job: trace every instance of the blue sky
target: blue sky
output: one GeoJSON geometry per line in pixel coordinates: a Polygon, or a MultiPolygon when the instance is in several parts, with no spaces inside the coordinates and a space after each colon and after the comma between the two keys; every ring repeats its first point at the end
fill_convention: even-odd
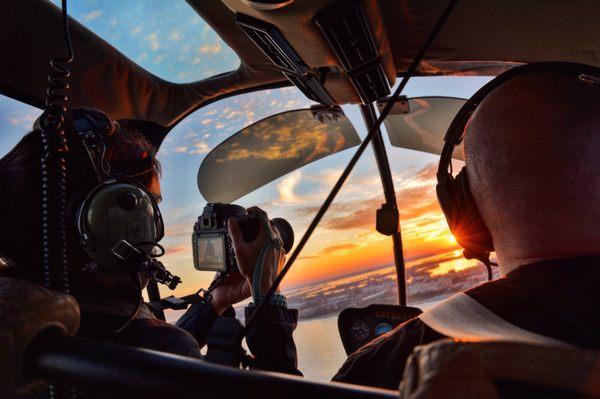
{"type": "MultiPolygon", "coordinates": [[[[193,292],[211,280],[213,274],[194,271],[192,265],[190,239],[193,224],[205,203],[196,186],[196,176],[199,165],[206,154],[223,140],[249,124],[279,112],[306,107],[312,104],[294,87],[241,95],[211,104],[190,115],[172,130],[158,154],[164,170],[162,181],[164,201],[161,205],[167,229],[165,263],[185,280],[179,293],[193,292]]],[[[137,0],[133,1],[81,0],[70,4],[70,14],[144,68],[165,79],[176,82],[190,82],[237,68],[240,60],[185,1],[137,0]]],[[[339,266],[328,271],[324,266],[333,255],[343,263],[348,256],[357,261],[348,263],[348,272],[391,260],[391,245],[389,239],[374,232],[374,209],[382,204],[381,185],[372,153],[369,149],[358,164],[331,211],[307,246],[304,254],[290,274],[288,284],[297,284],[345,272],[339,266]],[[371,258],[361,260],[360,253],[373,253],[371,258]]],[[[420,254],[418,245],[436,245],[447,232],[440,211],[436,209],[431,169],[438,159],[434,155],[390,147],[386,137],[401,209],[407,216],[403,222],[407,256],[420,254]]],[[[299,237],[354,151],[350,149],[307,166],[275,181],[237,201],[242,206],[260,205],[274,217],[281,216],[290,220],[299,237]]],[[[5,154],[30,127],[39,110],[0,95],[0,126],[4,136],[0,143],[0,155],[5,154]]],[[[484,78],[414,78],[404,91],[408,96],[443,95],[467,98],[488,79],[484,78]]],[[[342,107],[362,138],[366,134],[357,106],[342,107]]]]}
{"type": "MultiPolygon", "coordinates": [[[[196,13],[185,1],[181,0],[78,0],[69,2],[69,14],[112,45],[128,57],[149,71],[164,79],[179,83],[195,81],[220,73],[236,69],[240,63],[239,58],[196,13]]],[[[60,5],[60,0],[51,0],[55,4],[60,5]]]]}

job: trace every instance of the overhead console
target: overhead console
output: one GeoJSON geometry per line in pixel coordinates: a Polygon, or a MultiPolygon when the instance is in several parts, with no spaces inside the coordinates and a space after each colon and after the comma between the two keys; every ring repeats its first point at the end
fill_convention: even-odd
{"type": "Polygon", "coordinates": [[[236,23],[274,64],[279,67],[282,73],[310,99],[325,105],[335,105],[334,101],[321,83],[320,78],[321,76],[310,69],[286,40],[281,33],[275,26],[257,19],[238,13],[236,16],[236,23]]]}
{"type": "Polygon", "coordinates": [[[331,0],[296,0],[281,8],[267,10],[255,8],[239,0],[222,0],[236,15],[236,23],[275,66],[310,99],[326,105],[350,103],[368,103],[387,96],[395,80],[395,71],[383,18],[378,1],[372,0],[339,1],[331,0]]]}
{"type": "Polygon", "coordinates": [[[390,94],[390,86],[386,76],[376,44],[364,10],[360,2],[356,1],[332,6],[317,15],[315,21],[333,50],[347,75],[363,103],[369,103],[378,100],[390,94]]]}

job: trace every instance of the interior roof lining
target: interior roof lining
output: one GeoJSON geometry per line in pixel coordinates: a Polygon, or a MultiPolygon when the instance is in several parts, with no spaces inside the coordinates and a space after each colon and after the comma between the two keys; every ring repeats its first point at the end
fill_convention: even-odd
{"type": "MultiPolygon", "coordinates": [[[[237,70],[187,84],[177,84],[160,79],[137,65],[82,25],[72,20],[71,30],[77,61],[69,66],[72,71],[70,95],[71,104],[93,106],[103,109],[114,119],[132,119],[148,121],[171,128],[188,115],[201,107],[230,96],[268,88],[291,85],[236,26],[231,11],[220,1],[186,0],[240,57],[241,63],[237,70]]],[[[588,37],[600,37],[600,25],[594,21],[594,15],[600,15],[600,1],[580,0],[575,8],[569,0],[555,0],[542,6],[520,0],[505,0],[500,7],[494,0],[462,0],[431,49],[418,74],[423,76],[455,74],[494,75],[501,72],[493,60],[498,59],[512,62],[559,61],[583,62],[600,67],[600,41],[590,41],[588,37]],[[530,26],[550,32],[542,37],[533,30],[527,30],[530,26]],[[505,46],[499,38],[510,40],[511,46],[505,46]],[[534,6],[536,13],[528,12],[534,6]]],[[[47,0],[5,0],[0,11],[0,26],[4,27],[0,40],[0,53],[9,55],[10,62],[0,62],[0,93],[40,108],[44,103],[50,57],[64,53],[59,8],[47,0]]],[[[404,0],[400,11],[396,0],[379,0],[390,36],[397,71],[400,76],[405,65],[447,0],[404,0]]],[[[269,12],[272,17],[287,11],[283,9],[269,12]]],[[[294,4],[308,4],[315,0],[296,0],[294,4]]]]}

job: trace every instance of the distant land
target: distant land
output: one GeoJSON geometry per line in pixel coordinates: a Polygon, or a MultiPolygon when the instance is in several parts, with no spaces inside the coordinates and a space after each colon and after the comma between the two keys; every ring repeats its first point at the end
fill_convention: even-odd
{"type": "MultiPolygon", "coordinates": [[[[355,271],[347,273],[334,275],[327,278],[314,281],[304,282],[288,286],[288,290],[294,290],[315,284],[320,284],[329,282],[358,275],[363,275],[373,271],[388,267],[395,266],[395,262],[394,261],[381,264],[367,266],[355,271]]],[[[422,259],[429,259],[433,257],[450,253],[454,249],[445,249],[431,253],[423,254],[407,258],[405,257],[405,267],[409,268],[419,264],[417,262],[422,259]]]]}
{"type": "MultiPolygon", "coordinates": [[[[283,290],[287,298],[289,307],[298,309],[300,319],[310,319],[338,314],[344,309],[350,307],[364,307],[374,303],[383,304],[398,304],[395,264],[391,263],[371,267],[363,271],[283,290]]],[[[459,251],[450,251],[439,254],[412,260],[407,262],[406,273],[408,304],[428,301],[471,288],[487,281],[487,273],[483,265],[475,261],[464,259],[459,251]]],[[[241,309],[245,304],[241,304],[236,307],[238,317],[244,315],[241,309]]]]}

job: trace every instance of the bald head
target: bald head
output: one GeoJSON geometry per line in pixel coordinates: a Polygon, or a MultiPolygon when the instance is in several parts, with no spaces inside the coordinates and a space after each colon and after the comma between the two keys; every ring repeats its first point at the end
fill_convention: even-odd
{"type": "Polygon", "coordinates": [[[466,167],[472,193],[492,236],[501,267],[506,272],[521,264],[549,258],[600,253],[600,90],[571,77],[556,73],[545,72],[527,74],[512,79],[489,94],[477,109],[467,126],[464,144],[466,167]]]}

